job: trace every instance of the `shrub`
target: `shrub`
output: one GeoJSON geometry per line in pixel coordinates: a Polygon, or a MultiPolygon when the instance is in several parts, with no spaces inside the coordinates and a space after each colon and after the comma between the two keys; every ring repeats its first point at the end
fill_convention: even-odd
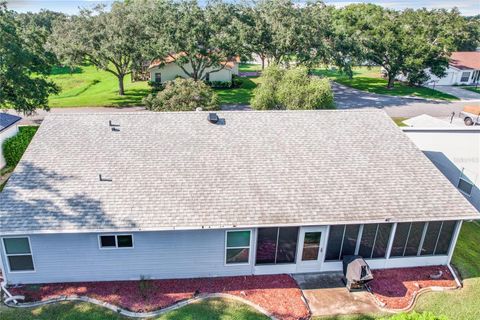
{"type": "Polygon", "coordinates": [[[232,87],[236,88],[241,87],[241,86],[243,82],[242,78],[235,75],[233,75],[232,78],[232,87]]]}
{"type": "Polygon", "coordinates": [[[232,86],[232,82],[228,81],[210,81],[206,83],[213,88],[231,88],[232,86]]]}
{"type": "Polygon", "coordinates": [[[152,81],[148,81],[148,85],[152,88],[152,93],[158,93],[158,92],[163,90],[164,86],[161,82],[152,81]]]}
{"type": "Polygon", "coordinates": [[[219,101],[217,96],[211,88],[202,81],[195,81],[192,79],[186,79],[178,78],[173,81],[170,81],[165,84],[164,89],[156,94],[151,94],[143,100],[148,110],[157,111],[195,111],[198,107],[208,111],[211,110],[218,110],[219,106],[219,101]]]}
{"type": "Polygon", "coordinates": [[[280,68],[278,65],[271,65],[262,72],[260,79],[261,84],[254,89],[253,92],[254,96],[251,101],[252,107],[257,110],[267,110],[284,109],[279,100],[276,93],[281,82],[284,76],[285,70],[280,68]]]}
{"type": "Polygon", "coordinates": [[[280,102],[286,109],[297,110],[329,109],[334,107],[333,96],[329,80],[315,77],[309,77],[307,69],[302,67],[297,68],[286,71],[281,83],[278,88],[277,95],[280,102]]]}
{"type": "Polygon", "coordinates": [[[285,109],[294,110],[327,109],[334,108],[333,95],[330,84],[328,80],[315,77],[309,77],[307,68],[299,67],[288,70],[284,70],[277,66],[269,66],[262,74],[260,84],[254,91],[254,97],[251,103],[253,108],[259,110],[285,109]]]}
{"type": "Polygon", "coordinates": [[[448,320],[448,318],[444,316],[435,316],[433,313],[429,312],[419,313],[413,312],[408,314],[404,313],[398,314],[392,317],[388,318],[388,320],[448,320]]]}
{"type": "Polygon", "coordinates": [[[9,138],[5,140],[2,146],[3,152],[4,157],[6,161],[7,167],[15,167],[18,163],[23,155],[33,137],[38,129],[38,127],[34,126],[30,126],[26,127],[20,127],[19,132],[16,136],[9,138]]]}

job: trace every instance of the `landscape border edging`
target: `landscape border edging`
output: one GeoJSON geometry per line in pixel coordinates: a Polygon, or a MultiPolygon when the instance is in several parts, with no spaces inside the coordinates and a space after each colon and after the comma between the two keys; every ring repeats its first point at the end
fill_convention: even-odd
{"type": "Polygon", "coordinates": [[[133,312],[114,305],[109,303],[85,296],[61,296],[42,301],[34,302],[11,304],[5,304],[6,306],[14,308],[32,308],[56,303],[69,301],[70,302],[88,302],[105,308],[115,312],[121,315],[133,318],[149,318],[159,316],[196,302],[202,301],[214,298],[221,298],[239,301],[249,306],[273,320],[278,320],[274,315],[262,307],[248,300],[238,296],[224,293],[212,293],[208,294],[201,294],[192,298],[178,302],[170,306],[155,311],[147,312],[133,312]]]}

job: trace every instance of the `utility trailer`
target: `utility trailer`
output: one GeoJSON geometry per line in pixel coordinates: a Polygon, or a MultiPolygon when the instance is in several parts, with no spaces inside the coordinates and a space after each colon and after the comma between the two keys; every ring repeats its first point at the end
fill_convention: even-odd
{"type": "Polygon", "coordinates": [[[465,125],[469,126],[476,125],[480,125],[480,106],[465,106],[462,112],[461,110],[458,116],[464,120],[465,125]]]}

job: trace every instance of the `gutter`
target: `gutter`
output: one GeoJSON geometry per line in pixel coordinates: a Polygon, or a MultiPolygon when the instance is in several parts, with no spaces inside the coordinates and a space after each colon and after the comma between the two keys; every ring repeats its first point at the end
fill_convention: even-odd
{"type": "Polygon", "coordinates": [[[237,225],[199,226],[160,227],[144,228],[131,228],[127,227],[96,229],[78,229],[40,230],[25,230],[12,232],[6,231],[2,231],[2,237],[6,237],[20,235],[34,235],[57,234],[74,234],[97,233],[110,233],[133,232],[149,232],[172,231],[189,231],[212,230],[238,229],[276,227],[298,227],[321,226],[328,226],[348,224],[361,224],[384,223],[420,222],[447,221],[459,221],[476,220],[480,219],[480,213],[479,215],[460,217],[431,217],[427,219],[423,217],[412,218],[399,220],[390,218],[370,220],[334,221],[302,223],[286,223],[264,224],[237,225]]]}

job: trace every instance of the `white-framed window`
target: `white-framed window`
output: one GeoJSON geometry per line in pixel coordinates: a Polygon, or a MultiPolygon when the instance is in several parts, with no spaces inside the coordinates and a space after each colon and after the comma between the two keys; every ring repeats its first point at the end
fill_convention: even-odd
{"type": "Polygon", "coordinates": [[[464,173],[464,168],[459,178],[459,183],[458,181],[457,187],[461,192],[469,196],[470,196],[474,186],[474,184],[464,173]]]}
{"type": "Polygon", "coordinates": [[[249,264],[250,262],[251,235],[251,230],[226,230],[225,249],[225,264],[229,265],[234,264],[249,264]]]}
{"type": "Polygon", "coordinates": [[[156,82],[161,83],[162,81],[161,73],[158,73],[158,72],[154,74],[155,83],[156,82]]]}
{"type": "Polygon", "coordinates": [[[133,240],[133,235],[129,234],[121,234],[113,235],[110,234],[106,235],[100,235],[98,236],[100,249],[120,249],[133,248],[134,245],[133,240]]]}
{"type": "Polygon", "coordinates": [[[35,270],[32,252],[31,250],[30,239],[29,237],[9,237],[7,238],[3,238],[3,243],[4,251],[6,258],[8,262],[9,272],[34,272],[35,270]]]}
{"type": "Polygon", "coordinates": [[[461,82],[468,82],[468,81],[470,77],[470,72],[462,72],[461,78],[461,82]]]}

